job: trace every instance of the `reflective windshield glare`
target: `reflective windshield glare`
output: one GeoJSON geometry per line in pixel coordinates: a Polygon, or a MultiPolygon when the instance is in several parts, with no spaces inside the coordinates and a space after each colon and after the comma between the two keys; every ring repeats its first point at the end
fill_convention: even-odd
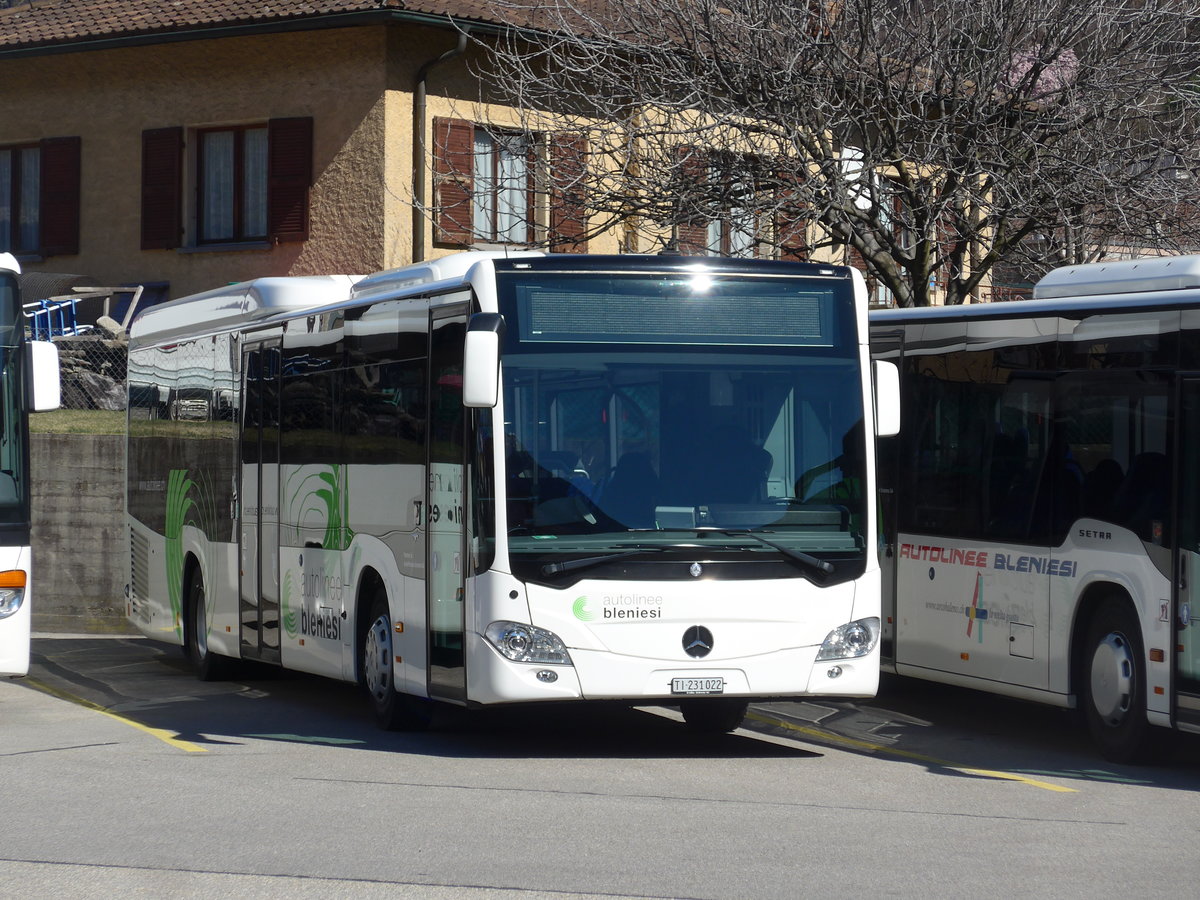
{"type": "Polygon", "coordinates": [[[505,498],[497,510],[497,526],[506,530],[514,565],[527,553],[543,564],[557,554],[618,553],[632,549],[668,551],[683,544],[757,552],[776,559],[788,551],[824,560],[863,558],[863,392],[849,294],[814,279],[709,279],[700,286],[659,276],[598,279],[580,275],[511,283],[501,297],[508,329],[503,364],[503,423],[492,421],[487,441],[503,440],[495,490],[505,498]]]}

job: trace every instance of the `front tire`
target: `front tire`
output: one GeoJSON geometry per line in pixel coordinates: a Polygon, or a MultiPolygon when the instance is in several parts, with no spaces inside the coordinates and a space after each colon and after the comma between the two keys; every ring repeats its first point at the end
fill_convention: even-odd
{"type": "Polygon", "coordinates": [[[1151,728],[1147,720],[1146,699],[1146,667],[1138,621],[1128,603],[1118,600],[1107,600],[1100,608],[1089,624],[1082,674],[1082,695],[1085,715],[1091,736],[1104,757],[1112,762],[1127,763],[1144,760],[1150,753],[1152,741],[1151,728]]]}
{"type": "Polygon", "coordinates": [[[727,698],[689,700],[681,701],[679,705],[681,713],[688,728],[694,732],[706,734],[721,734],[734,731],[741,725],[748,708],[748,702],[727,698]]]}
{"type": "Polygon", "coordinates": [[[400,693],[394,682],[394,655],[391,618],[385,593],[381,590],[376,593],[369,608],[367,624],[360,639],[359,668],[359,681],[368,696],[372,709],[381,728],[390,731],[423,731],[430,726],[432,718],[432,705],[430,701],[400,693]]]}
{"type": "Polygon", "coordinates": [[[185,606],[185,646],[187,655],[194,667],[198,678],[202,681],[214,681],[228,679],[233,673],[235,662],[227,657],[213,653],[208,646],[208,616],[206,594],[202,575],[197,567],[189,580],[185,606]]]}

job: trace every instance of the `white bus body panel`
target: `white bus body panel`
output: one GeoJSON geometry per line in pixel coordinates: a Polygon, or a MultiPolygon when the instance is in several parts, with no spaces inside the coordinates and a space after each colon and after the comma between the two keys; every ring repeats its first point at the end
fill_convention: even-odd
{"type": "Polygon", "coordinates": [[[31,598],[33,594],[33,582],[30,569],[31,552],[29,547],[5,546],[0,548],[0,571],[23,570],[25,574],[25,585],[23,603],[14,613],[0,620],[0,676],[22,676],[28,673],[30,654],[31,626],[31,598]]]}
{"type": "Polygon", "coordinates": [[[878,614],[878,605],[864,599],[880,581],[876,569],[858,581],[820,589],[803,579],[768,580],[736,583],[720,581],[622,583],[618,581],[581,581],[564,591],[520,582],[499,574],[481,577],[476,585],[477,621],[468,623],[468,697],[480,703],[565,699],[671,700],[672,677],[722,677],[726,695],[757,697],[812,695],[870,697],[878,690],[879,648],[861,659],[814,661],[819,647],[833,629],[856,618],[878,614]],[[556,633],[568,648],[574,667],[515,663],[503,658],[481,635],[489,620],[520,619],[556,633]],[[703,623],[715,636],[711,655],[697,660],[683,652],[684,630],[703,623]],[[550,684],[539,680],[536,673],[551,668],[559,678],[550,684]],[[519,600],[509,599],[509,588],[523,595],[519,600]],[[856,599],[869,609],[856,611],[856,599]],[[528,618],[521,615],[527,602],[528,618]]]}
{"type": "MultiPolygon", "coordinates": [[[[1076,521],[1062,546],[1048,551],[1045,547],[989,544],[978,541],[899,534],[896,546],[897,567],[895,668],[896,672],[1066,706],[1075,705],[1069,694],[1071,637],[1084,595],[1096,584],[1119,586],[1137,603],[1145,648],[1170,648],[1170,626],[1165,608],[1171,585],[1148,557],[1146,547],[1133,533],[1104,522],[1085,519],[1076,521]]],[[[1170,715],[1167,693],[1155,695],[1154,687],[1166,688],[1170,679],[1170,663],[1148,662],[1147,702],[1152,721],[1162,721],[1152,714],[1170,715]]]]}

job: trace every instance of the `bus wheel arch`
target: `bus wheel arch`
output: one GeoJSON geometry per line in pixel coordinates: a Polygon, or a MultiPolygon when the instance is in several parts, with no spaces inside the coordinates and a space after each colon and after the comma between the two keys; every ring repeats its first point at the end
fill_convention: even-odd
{"type": "Polygon", "coordinates": [[[402,693],[395,683],[395,663],[394,628],[388,594],[383,579],[373,570],[365,570],[360,580],[356,598],[356,672],[358,683],[366,694],[378,723],[386,730],[423,730],[429,726],[432,717],[428,701],[402,693]]]}
{"type": "Polygon", "coordinates": [[[1124,763],[1140,761],[1147,757],[1153,737],[1146,706],[1147,668],[1139,620],[1132,599],[1124,589],[1111,585],[1098,585],[1089,589],[1081,605],[1072,637],[1071,663],[1074,688],[1081,714],[1095,743],[1108,760],[1124,763]]]}

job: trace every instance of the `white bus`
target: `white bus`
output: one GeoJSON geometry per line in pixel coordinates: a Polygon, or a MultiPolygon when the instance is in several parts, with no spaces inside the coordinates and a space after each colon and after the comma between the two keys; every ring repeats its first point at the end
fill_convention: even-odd
{"type": "Polygon", "coordinates": [[[1200,646],[1191,604],[1200,594],[1200,260],[1194,256],[1103,263],[1055,269],[1038,284],[1030,301],[958,307],[883,311],[870,314],[873,354],[900,365],[904,427],[898,437],[880,442],[880,484],[885,537],[884,670],[1081,710],[1102,753],[1117,762],[1152,757],[1169,733],[1151,726],[1200,732],[1200,646]]]}
{"type": "MultiPolygon", "coordinates": [[[[128,616],[146,635],[185,647],[204,678],[214,677],[234,659],[252,659],[363,684],[383,727],[423,728],[435,700],[461,705],[593,699],[679,705],[690,727],[721,731],[737,727],[751,698],[872,696],[878,681],[879,581],[873,500],[874,412],[863,279],[849,268],[763,261],[471,252],[368,277],[265,278],[178,300],[145,311],[131,327],[130,396],[230,397],[163,418],[131,403],[127,460],[131,562],[128,616]]],[[[894,366],[882,364],[880,428],[894,431],[898,403],[894,366]]]]}
{"type": "Polygon", "coordinates": [[[31,517],[28,412],[58,408],[60,388],[57,350],[51,342],[27,340],[18,281],[20,266],[12,253],[0,253],[0,676],[26,675],[29,668],[33,582],[31,571],[31,517]]]}

